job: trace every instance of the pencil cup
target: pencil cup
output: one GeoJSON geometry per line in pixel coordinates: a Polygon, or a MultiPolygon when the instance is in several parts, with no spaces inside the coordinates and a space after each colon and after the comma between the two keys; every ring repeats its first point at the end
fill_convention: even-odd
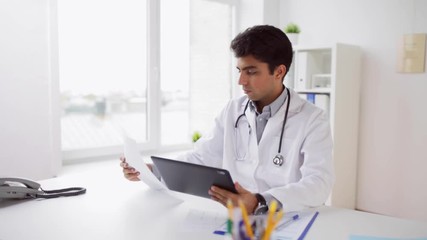
{"type": "Polygon", "coordinates": [[[231,236],[233,240],[269,240],[277,224],[283,216],[283,210],[276,212],[277,208],[277,202],[273,200],[270,205],[268,215],[263,215],[249,216],[247,212],[246,208],[241,200],[239,200],[239,208],[234,208],[232,205],[231,200],[227,200],[228,215],[229,217],[227,223],[227,236],[230,237],[231,236]]]}
{"type": "Polygon", "coordinates": [[[263,238],[265,233],[266,228],[265,225],[266,218],[265,214],[264,216],[249,216],[248,218],[250,223],[249,228],[248,230],[245,223],[242,219],[235,221],[236,225],[238,225],[233,228],[234,230],[232,236],[231,236],[233,240],[267,240],[270,238],[263,238]]]}

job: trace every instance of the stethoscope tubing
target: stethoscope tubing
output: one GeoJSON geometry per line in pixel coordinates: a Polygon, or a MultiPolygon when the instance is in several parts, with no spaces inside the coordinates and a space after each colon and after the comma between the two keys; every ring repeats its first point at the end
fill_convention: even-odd
{"type": "MultiPolygon", "coordinates": [[[[291,97],[290,94],[290,92],[288,88],[286,88],[287,94],[287,104],[285,112],[284,120],[282,126],[280,138],[279,143],[278,151],[278,155],[282,154],[281,153],[281,150],[282,142],[284,134],[284,131],[286,124],[289,110],[291,97]]],[[[248,99],[242,114],[240,114],[236,120],[235,125],[234,125],[236,129],[238,127],[238,123],[243,116],[246,116],[245,113],[249,105],[250,101],[250,99],[248,99]]]]}
{"type": "Polygon", "coordinates": [[[278,154],[282,153],[281,152],[282,141],[284,133],[284,131],[287,120],[289,109],[291,97],[290,96],[290,92],[288,88],[286,88],[287,94],[287,99],[288,97],[287,104],[285,114],[284,121],[282,125],[282,127],[280,139],[279,143],[278,154]]]}

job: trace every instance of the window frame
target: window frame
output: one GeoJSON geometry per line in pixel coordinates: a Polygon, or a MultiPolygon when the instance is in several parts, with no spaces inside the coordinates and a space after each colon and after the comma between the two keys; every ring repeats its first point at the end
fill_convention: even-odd
{"type": "MultiPolygon", "coordinates": [[[[159,0],[147,0],[147,19],[146,23],[147,35],[147,53],[146,57],[147,63],[147,103],[147,119],[146,123],[147,141],[142,143],[138,143],[138,149],[145,154],[150,154],[174,152],[191,149],[193,145],[190,143],[171,145],[161,145],[161,111],[158,110],[161,109],[160,58],[160,38],[161,26],[160,24],[161,4],[159,0]]],[[[83,162],[89,159],[96,159],[115,158],[123,154],[123,146],[111,146],[92,148],[73,150],[61,150],[63,163],[68,163],[83,162]]],[[[235,35],[239,17],[237,12],[238,0],[227,1],[217,0],[212,0],[232,6],[233,15],[232,22],[232,34],[235,35]]],[[[232,84],[232,90],[231,97],[236,96],[236,89],[237,85],[234,80],[235,74],[232,70],[230,73],[232,84]]]]}
{"type": "MultiPolygon", "coordinates": [[[[156,111],[161,108],[161,98],[160,94],[156,94],[160,91],[160,76],[159,72],[160,68],[160,2],[156,0],[147,0],[147,19],[146,23],[147,35],[147,53],[146,57],[147,63],[147,73],[146,77],[147,85],[147,122],[146,120],[147,141],[142,143],[138,143],[139,150],[152,151],[160,149],[160,111],[156,111]]],[[[107,146],[103,147],[73,150],[61,150],[63,162],[68,163],[80,160],[118,156],[123,153],[123,146],[107,146]]],[[[182,146],[176,146],[177,149],[184,147],[182,146]]]]}

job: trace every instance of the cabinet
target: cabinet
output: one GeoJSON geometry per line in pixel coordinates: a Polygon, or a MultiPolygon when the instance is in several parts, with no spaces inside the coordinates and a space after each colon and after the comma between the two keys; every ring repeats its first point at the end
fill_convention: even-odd
{"type": "Polygon", "coordinates": [[[334,142],[334,147],[333,154],[336,178],[335,184],[330,198],[327,203],[329,205],[354,209],[356,204],[358,131],[359,117],[360,81],[361,71],[361,52],[359,47],[345,44],[335,44],[328,46],[294,46],[294,61],[285,79],[285,85],[293,89],[308,100],[316,105],[326,110],[330,118],[332,134],[334,142]]]}

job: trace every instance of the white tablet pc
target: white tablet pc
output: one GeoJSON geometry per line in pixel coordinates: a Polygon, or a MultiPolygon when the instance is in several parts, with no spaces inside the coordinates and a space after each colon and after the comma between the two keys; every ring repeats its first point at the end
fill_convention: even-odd
{"type": "Polygon", "coordinates": [[[214,185],[234,193],[237,193],[230,175],[227,170],[201,165],[164,158],[153,156],[150,157],[157,168],[161,176],[167,187],[171,190],[207,198],[211,198],[208,191],[212,185],[214,185]]]}

